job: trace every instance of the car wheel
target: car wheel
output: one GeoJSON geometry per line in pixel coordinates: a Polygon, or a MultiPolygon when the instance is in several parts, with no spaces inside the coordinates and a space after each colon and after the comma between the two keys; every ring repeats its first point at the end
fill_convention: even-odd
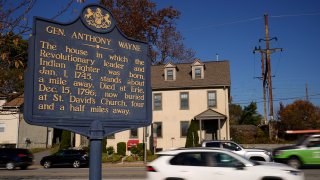
{"type": "Polygon", "coordinates": [[[43,165],[44,168],[50,168],[51,166],[51,162],[49,161],[45,161],[43,165]]]}
{"type": "Polygon", "coordinates": [[[79,160],[75,160],[73,163],[73,167],[75,168],[79,168],[80,166],[81,165],[79,160]]]}
{"type": "Polygon", "coordinates": [[[15,166],[13,162],[8,162],[6,165],[6,169],[11,170],[12,170],[16,167],[15,166]]]}
{"type": "Polygon", "coordinates": [[[302,164],[300,160],[296,157],[292,157],[288,160],[287,164],[292,167],[298,169],[300,168],[302,164]]]}

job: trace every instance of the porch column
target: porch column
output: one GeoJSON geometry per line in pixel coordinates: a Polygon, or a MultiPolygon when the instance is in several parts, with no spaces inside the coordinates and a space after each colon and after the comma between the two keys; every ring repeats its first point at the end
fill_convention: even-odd
{"type": "Polygon", "coordinates": [[[202,121],[203,120],[199,119],[199,124],[200,128],[199,126],[200,134],[200,143],[202,143],[202,121]]]}
{"type": "Polygon", "coordinates": [[[220,119],[218,119],[218,140],[221,140],[221,130],[220,119]]]}

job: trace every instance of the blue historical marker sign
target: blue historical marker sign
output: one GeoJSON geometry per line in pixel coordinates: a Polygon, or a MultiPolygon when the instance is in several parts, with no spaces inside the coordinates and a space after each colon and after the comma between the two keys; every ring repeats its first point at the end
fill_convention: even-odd
{"type": "Polygon", "coordinates": [[[148,47],[146,43],[130,39],[124,36],[118,28],[110,12],[99,5],[89,5],[84,8],[79,18],[69,24],[61,23],[41,18],[34,18],[33,34],[29,42],[29,57],[25,85],[25,118],[28,123],[36,125],[46,126],[68,130],[87,136],[93,136],[89,129],[103,129],[103,136],[123,130],[149,125],[151,121],[152,114],[151,103],[150,64],[148,53],[148,47]]]}

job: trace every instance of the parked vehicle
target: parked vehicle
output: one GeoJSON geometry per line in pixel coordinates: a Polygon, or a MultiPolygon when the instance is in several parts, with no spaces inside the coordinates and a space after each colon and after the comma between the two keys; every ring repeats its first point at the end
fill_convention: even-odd
{"type": "Polygon", "coordinates": [[[89,164],[89,160],[87,152],[84,150],[68,149],[64,149],[66,150],[61,150],[49,156],[46,156],[41,159],[40,164],[45,168],[49,168],[53,166],[71,165],[75,168],[79,168],[81,166],[87,165],[89,164]]]}
{"type": "Polygon", "coordinates": [[[211,147],[222,148],[230,150],[237,154],[238,154],[250,160],[260,161],[264,161],[268,162],[272,161],[272,153],[266,150],[262,149],[250,149],[244,148],[238,144],[232,141],[216,140],[214,141],[205,141],[202,143],[202,147],[211,147]]]}
{"type": "Polygon", "coordinates": [[[320,166],[320,134],[316,134],[312,135],[306,136],[303,137],[298,141],[296,145],[291,146],[287,146],[281,147],[274,149],[273,153],[273,157],[276,162],[286,163],[287,164],[291,166],[296,168],[300,168],[304,166],[320,166]]]}
{"type": "Polygon", "coordinates": [[[230,151],[219,148],[191,148],[187,149],[179,149],[168,151],[158,153],[159,157],[147,165],[147,180],[207,180],[217,179],[222,180],[231,180],[235,179],[240,180],[256,180],[271,179],[300,180],[304,180],[304,173],[301,171],[284,164],[267,162],[251,161],[230,151]]]}
{"type": "Polygon", "coordinates": [[[0,148],[0,167],[4,167],[9,170],[12,170],[18,167],[21,169],[27,169],[28,167],[29,166],[33,164],[33,155],[28,149],[14,148],[0,148]]]}

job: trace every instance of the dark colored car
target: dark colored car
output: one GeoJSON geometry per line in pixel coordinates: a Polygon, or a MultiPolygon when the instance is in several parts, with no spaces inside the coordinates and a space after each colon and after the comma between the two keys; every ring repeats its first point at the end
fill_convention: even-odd
{"type": "Polygon", "coordinates": [[[20,167],[20,169],[27,169],[27,167],[33,164],[33,155],[28,149],[14,148],[0,148],[0,167],[4,167],[9,170],[12,170],[16,168],[16,167],[20,167]]]}
{"type": "Polygon", "coordinates": [[[89,160],[87,152],[85,150],[65,149],[66,150],[61,150],[49,156],[46,156],[41,159],[40,164],[45,168],[49,168],[53,166],[58,166],[71,165],[75,168],[79,168],[81,166],[87,165],[89,164],[89,160]]]}

